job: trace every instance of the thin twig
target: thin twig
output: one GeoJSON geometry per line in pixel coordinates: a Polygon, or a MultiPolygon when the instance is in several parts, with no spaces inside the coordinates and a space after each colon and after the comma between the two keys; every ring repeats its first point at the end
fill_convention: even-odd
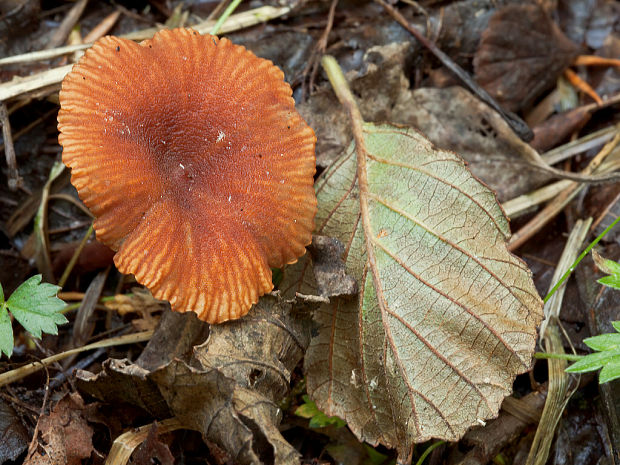
{"type": "Polygon", "coordinates": [[[534,134],[525,122],[515,114],[503,110],[499,104],[482,88],[472,79],[470,75],[451,59],[432,42],[428,39],[413,26],[408,21],[397,9],[382,0],[374,0],[379,4],[400,24],[412,34],[418,41],[435,55],[442,63],[447,68],[461,80],[467,87],[474,94],[481,100],[495,110],[521,139],[527,142],[533,139],[534,134]]]}
{"type": "Polygon", "coordinates": [[[71,9],[49,39],[44,47],[46,49],[50,49],[56,47],[65,42],[71,31],[81,16],[87,4],[88,0],[79,0],[71,9]]]}
{"type": "Polygon", "coordinates": [[[42,404],[36,424],[33,432],[33,436],[28,449],[27,457],[26,462],[32,462],[32,458],[36,450],[38,442],[38,435],[40,422],[41,418],[45,413],[45,409],[49,396],[49,372],[46,366],[45,368],[46,376],[46,382],[44,390],[44,396],[42,404]]]}
{"type": "Polygon", "coordinates": [[[5,103],[1,101],[0,106],[0,122],[2,126],[6,162],[8,167],[8,186],[11,191],[15,191],[23,184],[23,180],[19,175],[11,130],[7,107],[5,103]]]}
{"type": "MultiPolygon", "coordinates": [[[[27,125],[17,131],[13,135],[12,142],[14,143],[16,141],[25,134],[26,134],[38,125],[54,114],[58,113],[58,108],[53,108],[27,125]]],[[[4,144],[0,144],[0,150],[4,150],[4,144]]]]}
{"type": "MultiPolygon", "coordinates": [[[[520,247],[553,218],[585,187],[583,185],[573,181],[560,194],[524,226],[511,237],[508,246],[509,250],[514,251],[520,247]]],[[[613,152],[615,157],[616,151],[613,150],[620,142],[620,132],[617,132],[616,136],[604,146],[598,154],[592,159],[587,167],[582,171],[582,175],[588,176],[597,171],[603,161],[613,152]]],[[[618,169],[615,163],[611,165],[612,169],[618,169]]]]}
{"type": "Polygon", "coordinates": [[[302,101],[305,100],[306,95],[310,94],[314,88],[314,84],[319,67],[320,59],[325,52],[326,51],[329,35],[333,27],[336,7],[338,3],[338,0],[332,0],[328,14],[327,23],[321,36],[317,42],[308,60],[308,63],[303,72],[303,79],[305,82],[305,76],[310,72],[310,78],[307,85],[302,88],[302,101]]]}

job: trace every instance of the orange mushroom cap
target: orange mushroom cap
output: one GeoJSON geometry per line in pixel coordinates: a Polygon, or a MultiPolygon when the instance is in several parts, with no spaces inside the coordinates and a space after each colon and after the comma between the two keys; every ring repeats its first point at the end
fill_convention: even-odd
{"type": "Polygon", "coordinates": [[[169,300],[174,311],[195,311],[202,320],[215,323],[242,317],[261,296],[272,289],[271,268],[295,262],[310,242],[317,205],[313,186],[316,136],[295,109],[291,90],[279,68],[228,40],[185,29],[159,31],[152,39],[139,43],[111,36],[102,38],[89,49],[62,82],[58,120],[64,163],[72,169],[72,181],[80,197],[96,217],[94,227],[98,239],[118,252],[113,259],[120,272],[131,273],[159,299],[169,300]]]}

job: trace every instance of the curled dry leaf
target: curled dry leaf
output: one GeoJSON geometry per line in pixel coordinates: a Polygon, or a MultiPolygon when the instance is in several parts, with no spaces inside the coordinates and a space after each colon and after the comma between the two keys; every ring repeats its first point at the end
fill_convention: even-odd
{"type": "Polygon", "coordinates": [[[558,77],[577,55],[579,51],[578,47],[564,35],[558,27],[538,4],[512,4],[499,9],[490,20],[488,28],[483,33],[479,47],[474,58],[475,78],[502,106],[511,111],[517,111],[528,106],[536,97],[555,84],[558,77]]]}
{"type": "Polygon", "coordinates": [[[525,263],[506,250],[506,241],[510,234],[508,224],[493,192],[471,175],[462,160],[454,153],[438,150],[416,130],[388,125],[363,124],[365,168],[358,168],[356,147],[353,143],[336,163],[322,175],[316,186],[319,205],[316,233],[335,237],[345,245],[346,272],[357,280],[361,291],[358,299],[335,299],[315,314],[322,328],[318,338],[313,339],[305,359],[309,393],[326,414],[342,416],[361,440],[397,448],[405,458],[413,444],[435,437],[457,441],[476,422],[496,416],[503,398],[510,393],[515,375],[529,369],[536,339],[536,328],[542,317],[542,304],[525,263]],[[367,191],[361,192],[358,179],[364,172],[367,179],[367,191]]]}
{"type": "Polygon", "coordinates": [[[71,168],[73,186],[96,217],[94,226],[98,240],[116,251],[114,262],[121,272],[134,274],[140,283],[146,285],[157,299],[168,300],[175,311],[195,311],[203,321],[214,323],[242,317],[261,296],[272,289],[271,268],[295,262],[310,242],[317,202],[313,190],[315,134],[295,110],[292,91],[280,69],[230,41],[184,29],[163,30],[141,43],[110,36],[97,41],[67,75],[62,85],[58,123],[64,163],[71,168]]]}
{"type": "Polygon", "coordinates": [[[270,457],[273,463],[286,465],[299,463],[298,452],[283,439],[277,428],[283,414],[277,405],[288,391],[291,374],[310,342],[310,316],[297,315],[293,308],[297,305],[274,296],[264,296],[245,319],[210,327],[208,338],[204,340],[203,328],[196,326],[196,319],[186,319],[187,315],[165,316],[153,339],[136,364],[112,360],[105,363],[103,372],[96,376],[84,372],[80,373],[80,388],[99,398],[114,402],[124,402],[139,406],[158,418],[177,417],[184,427],[201,432],[206,441],[214,443],[225,451],[238,465],[260,463],[270,457]],[[174,352],[175,348],[184,347],[173,356],[160,352],[160,346],[167,343],[166,352],[174,352]],[[184,335],[177,329],[181,327],[179,320],[185,320],[184,335]],[[204,341],[201,345],[194,346],[192,341],[204,341]]]}

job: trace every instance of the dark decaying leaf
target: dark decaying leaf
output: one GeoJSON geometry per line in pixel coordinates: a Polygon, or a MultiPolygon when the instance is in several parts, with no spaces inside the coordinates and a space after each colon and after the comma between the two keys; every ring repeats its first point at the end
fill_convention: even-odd
{"type": "Polygon", "coordinates": [[[433,88],[423,88],[404,92],[393,110],[391,121],[412,126],[420,130],[439,148],[454,151],[464,158],[473,174],[495,191],[499,200],[504,201],[526,193],[539,186],[549,179],[549,175],[541,171],[532,169],[528,161],[532,148],[518,138],[503,119],[492,109],[460,86],[441,89],[433,88]]]}
{"type": "Polygon", "coordinates": [[[26,429],[21,422],[16,412],[4,399],[0,398],[0,439],[0,463],[16,460],[27,448],[30,438],[26,429]]]}
{"type": "Polygon", "coordinates": [[[155,464],[168,465],[172,465],[175,463],[174,458],[168,446],[159,439],[158,432],[157,423],[153,423],[144,442],[137,447],[132,457],[133,458],[132,463],[135,465],[150,465],[155,464]]]}
{"type": "MultiPolygon", "coordinates": [[[[163,311],[161,319],[153,336],[135,363],[145,370],[153,371],[166,365],[176,358],[189,361],[194,346],[201,344],[208,338],[210,326],[197,318],[193,312],[182,314],[170,311],[169,305],[165,304],[169,309],[163,311]]],[[[153,299],[153,302],[161,302],[153,299]]]]}
{"type": "MultiPolygon", "coordinates": [[[[412,59],[412,47],[407,43],[396,43],[369,49],[364,58],[363,72],[347,74],[354,93],[367,99],[358,101],[364,121],[377,122],[389,121],[418,128],[438,147],[456,152],[466,160],[471,171],[497,193],[501,202],[532,191],[550,178],[547,174],[530,168],[525,160],[531,147],[519,139],[497,113],[461,87],[411,89],[405,73],[406,63],[412,59]]],[[[351,138],[348,118],[331,89],[322,89],[312,95],[299,109],[303,116],[317,132],[317,164],[328,167],[348,145],[351,138]]]]}
{"type": "Polygon", "coordinates": [[[322,296],[330,297],[349,296],[356,296],[359,290],[357,283],[353,277],[346,275],[345,265],[343,259],[343,254],[345,251],[345,246],[337,239],[325,236],[313,236],[313,240],[309,248],[312,258],[312,267],[318,286],[318,293],[322,296]]]}
{"type": "Polygon", "coordinates": [[[536,4],[507,5],[497,11],[490,20],[488,28],[484,32],[477,52],[474,58],[475,78],[506,110],[517,111],[526,107],[538,96],[554,84],[561,73],[573,60],[578,53],[578,47],[568,39],[540,6],[536,4]]]}
{"type": "Polygon", "coordinates": [[[85,409],[87,408],[79,394],[75,393],[63,397],[53,409],[51,413],[42,417],[39,421],[39,429],[42,440],[40,442],[44,453],[35,452],[26,463],[30,465],[54,465],[58,464],[75,465],[80,465],[83,459],[89,458],[94,449],[92,441],[93,430],[87,422],[85,409]]]}
{"type": "Polygon", "coordinates": [[[529,369],[537,328],[542,316],[542,304],[525,264],[507,251],[505,243],[511,232],[493,192],[473,177],[457,155],[437,149],[415,130],[387,125],[364,124],[364,138],[367,152],[368,204],[368,238],[364,235],[360,193],[357,182],[357,157],[353,143],[333,166],[326,171],[316,186],[319,202],[316,233],[335,237],[346,245],[344,256],[347,274],[357,279],[360,289],[359,299],[334,299],[315,314],[321,328],[319,337],[313,339],[305,360],[310,395],[327,414],[343,417],[360,439],[397,448],[405,457],[413,443],[434,437],[457,441],[472,424],[497,415],[502,399],[511,392],[514,376],[529,369]],[[372,247],[373,261],[366,246],[372,247]]]}
{"type": "MultiPolygon", "coordinates": [[[[195,336],[184,336],[171,324],[161,325],[154,337],[161,343],[167,337],[177,342],[176,357],[165,356],[162,364],[157,364],[155,355],[159,350],[157,343],[150,344],[141,357],[142,366],[124,361],[110,361],[104,364],[104,371],[96,376],[80,373],[80,387],[99,398],[109,401],[130,403],[139,406],[161,418],[176,416],[186,428],[200,431],[204,438],[225,450],[234,462],[240,464],[259,463],[298,464],[298,452],[283,439],[277,428],[283,414],[277,404],[288,392],[291,373],[303,355],[310,339],[310,323],[308,315],[301,315],[292,309],[295,305],[276,296],[264,296],[246,317],[240,320],[210,327],[207,341],[191,349],[192,341],[198,341],[201,329],[176,323],[195,336]]],[[[164,350],[171,351],[173,343],[164,350]]]]}
{"type": "Polygon", "coordinates": [[[542,123],[533,128],[534,134],[534,138],[530,141],[530,145],[535,149],[541,153],[555,147],[568,138],[571,134],[578,133],[591,118],[591,112],[586,108],[580,107],[571,110],[553,115],[542,123]]]}

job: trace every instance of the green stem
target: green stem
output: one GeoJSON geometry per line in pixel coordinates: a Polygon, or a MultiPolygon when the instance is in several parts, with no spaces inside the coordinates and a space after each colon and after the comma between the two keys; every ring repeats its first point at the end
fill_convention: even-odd
{"type": "Polygon", "coordinates": [[[533,356],[537,359],[554,359],[572,361],[577,361],[583,358],[583,356],[579,355],[570,354],[554,353],[540,352],[536,352],[533,356]]]}
{"type": "Polygon", "coordinates": [[[421,456],[416,463],[416,465],[422,465],[425,460],[432,451],[443,444],[445,444],[445,441],[441,440],[440,440],[427,447],[421,456]]]}
{"type": "Polygon", "coordinates": [[[210,32],[211,35],[216,35],[219,31],[221,27],[228,18],[235,10],[238,7],[242,0],[233,0],[223,13],[219,18],[216,23],[213,27],[210,32]]]}
{"type": "Polygon", "coordinates": [[[566,272],[545,297],[543,300],[546,303],[560,287],[568,278],[580,262],[598,243],[620,220],[620,215],[593,241],[587,247],[580,255],[566,272]]]}
{"type": "Polygon", "coordinates": [[[89,238],[93,232],[93,225],[92,222],[89,228],[72,256],[63,273],[63,274],[58,282],[59,287],[63,288],[67,280],[86,244],[89,238]]]}

